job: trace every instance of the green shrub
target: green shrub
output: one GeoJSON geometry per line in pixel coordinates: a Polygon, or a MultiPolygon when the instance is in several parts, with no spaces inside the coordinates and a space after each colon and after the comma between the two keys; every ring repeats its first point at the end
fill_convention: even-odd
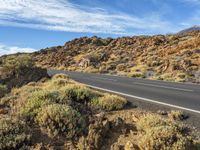
{"type": "Polygon", "coordinates": [[[7,86],[5,85],[0,84],[0,98],[4,96],[8,91],[7,86]]]}
{"type": "Polygon", "coordinates": [[[187,118],[187,115],[186,117],[182,111],[170,111],[172,112],[168,113],[168,117],[173,120],[183,120],[187,118]]]}
{"type": "Polygon", "coordinates": [[[66,94],[59,91],[54,91],[38,90],[39,91],[34,91],[33,93],[29,95],[25,102],[24,107],[21,108],[19,114],[22,117],[26,120],[29,121],[33,121],[39,110],[43,106],[54,103],[65,104],[69,104],[70,101],[68,97],[64,95],[66,94]]]}
{"type": "Polygon", "coordinates": [[[79,88],[73,87],[75,88],[67,88],[65,91],[66,94],[70,100],[82,103],[88,102],[92,100],[94,98],[99,96],[98,94],[89,89],[85,88],[79,88]]]}
{"type": "Polygon", "coordinates": [[[123,108],[127,103],[127,100],[121,97],[115,95],[107,94],[105,96],[95,99],[93,99],[92,104],[93,105],[101,108],[108,111],[114,110],[118,110],[123,108]]]}
{"type": "Polygon", "coordinates": [[[56,79],[52,80],[53,84],[59,86],[64,86],[68,84],[69,82],[69,80],[65,79],[57,79],[55,80],[56,79]]]}
{"type": "Polygon", "coordinates": [[[4,61],[2,66],[4,71],[10,73],[10,72],[14,72],[17,76],[18,75],[21,69],[21,68],[28,67],[32,67],[33,65],[31,57],[27,55],[21,55],[17,56],[10,56],[6,57],[4,61]]]}
{"type": "Polygon", "coordinates": [[[121,64],[117,65],[116,69],[118,70],[116,71],[124,71],[126,68],[125,64],[121,64]]]}
{"type": "Polygon", "coordinates": [[[46,100],[49,99],[51,101],[53,98],[53,96],[47,92],[42,90],[39,91],[36,91],[32,93],[26,101],[25,106],[21,108],[19,113],[20,115],[20,116],[29,121],[34,119],[34,118],[37,114],[40,108],[45,105],[49,103],[50,102],[46,100]]]}
{"type": "Polygon", "coordinates": [[[132,72],[128,74],[129,77],[138,78],[144,78],[145,76],[143,72],[132,72]]]}
{"type": "Polygon", "coordinates": [[[56,104],[51,104],[53,105],[49,105],[40,110],[40,111],[38,114],[36,119],[39,124],[43,130],[44,129],[50,136],[53,136],[62,135],[68,138],[71,138],[77,134],[78,134],[83,131],[83,130],[85,126],[85,121],[79,112],[78,112],[71,107],[66,105],[56,104]]]}
{"type": "Polygon", "coordinates": [[[10,118],[2,118],[0,121],[0,149],[2,150],[19,149],[19,148],[24,146],[28,143],[30,139],[30,135],[26,133],[26,127],[24,123],[20,121],[14,120],[10,118]]]}
{"type": "Polygon", "coordinates": [[[176,124],[176,123],[166,119],[164,119],[157,115],[153,115],[149,114],[140,118],[137,124],[138,129],[143,132],[142,133],[139,142],[139,146],[141,149],[158,150],[179,150],[177,149],[186,150],[192,148],[193,144],[192,138],[184,132],[186,129],[184,126],[176,124]]]}

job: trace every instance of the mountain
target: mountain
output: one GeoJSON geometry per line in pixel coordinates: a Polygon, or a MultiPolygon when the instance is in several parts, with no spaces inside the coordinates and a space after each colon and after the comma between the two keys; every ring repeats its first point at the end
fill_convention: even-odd
{"type": "Polygon", "coordinates": [[[195,31],[200,31],[200,26],[196,25],[196,26],[191,27],[183,30],[178,33],[181,34],[182,34],[195,31]]]}

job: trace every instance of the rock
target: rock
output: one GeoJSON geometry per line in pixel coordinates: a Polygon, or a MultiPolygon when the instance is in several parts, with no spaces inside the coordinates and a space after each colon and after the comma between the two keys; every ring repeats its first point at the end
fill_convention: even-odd
{"type": "Polygon", "coordinates": [[[125,145],[124,150],[135,150],[134,146],[129,140],[125,145]]]}
{"type": "Polygon", "coordinates": [[[132,115],[132,118],[134,122],[136,122],[140,119],[134,115],[132,115]]]}
{"type": "Polygon", "coordinates": [[[158,110],[157,113],[160,115],[167,115],[168,114],[167,111],[162,110],[158,110]]]}

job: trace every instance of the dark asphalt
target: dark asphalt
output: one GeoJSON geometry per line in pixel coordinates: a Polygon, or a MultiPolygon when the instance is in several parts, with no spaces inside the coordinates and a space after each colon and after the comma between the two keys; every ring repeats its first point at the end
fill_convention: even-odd
{"type": "Polygon", "coordinates": [[[54,70],[50,70],[48,71],[49,75],[53,75],[59,73],[65,73],[69,75],[72,79],[85,84],[108,90],[113,90],[111,91],[122,93],[126,96],[131,95],[129,96],[134,96],[138,99],[142,98],[141,99],[141,101],[144,101],[145,99],[154,101],[162,104],[163,103],[185,108],[190,110],[194,110],[195,113],[200,114],[200,85],[192,84],[175,83],[171,82],[158,81],[142,79],[130,78],[117,76],[105,75],[86,73],[74,72],[62,71],[54,70]]]}

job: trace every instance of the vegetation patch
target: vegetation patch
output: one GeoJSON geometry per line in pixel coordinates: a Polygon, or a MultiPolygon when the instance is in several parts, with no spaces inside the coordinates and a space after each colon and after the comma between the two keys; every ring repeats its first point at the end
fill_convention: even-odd
{"type": "Polygon", "coordinates": [[[1,119],[0,120],[0,149],[3,150],[18,149],[22,147],[23,147],[28,144],[30,140],[30,136],[27,132],[26,125],[25,123],[14,119],[8,118],[3,118],[1,119]]]}
{"type": "Polygon", "coordinates": [[[7,86],[5,85],[0,84],[0,98],[4,96],[8,91],[7,86]]]}
{"type": "Polygon", "coordinates": [[[179,125],[167,119],[164,119],[157,115],[148,114],[140,118],[138,122],[137,123],[138,129],[142,131],[139,143],[139,147],[142,149],[166,150],[175,149],[187,150],[191,148],[195,147],[194,142],[191,136],[187,134],[187,128],[181,125],[179,125]]]}
{"type": "Polygon", "coordinates": [[[43,130],[47,131],[47,133],[51,136],[63,135],[64,136],[68,138],[71,138],[83,131],[84,127],[85,129],[86,124],[84,119],[79,112],[78,112],[71,107],[66,105],[57,104],[53,104],[45,107],[44,106],[38,114],[36,120],[43,130]]]}
{"type": "Polygon", "coordinates": [[[83,103],[88,102],[97,97],[100,96],[98,93],[86,88],[79,88],[76,87],[72,88],[67,88],[65,91],[66,94],[70,100],[75,101],[81,103],[83,103]]]}
{"type": "Polygon", "coordinates": [[[100,108],[108,111],[117,110],[124,108],[124,107],[127,103],[127,100],[121,97],[115,95],[107,94],[102,97],[95,99],[92,101],[92,105],[97,106],[95,107],[100,107],[100,108]]]}

